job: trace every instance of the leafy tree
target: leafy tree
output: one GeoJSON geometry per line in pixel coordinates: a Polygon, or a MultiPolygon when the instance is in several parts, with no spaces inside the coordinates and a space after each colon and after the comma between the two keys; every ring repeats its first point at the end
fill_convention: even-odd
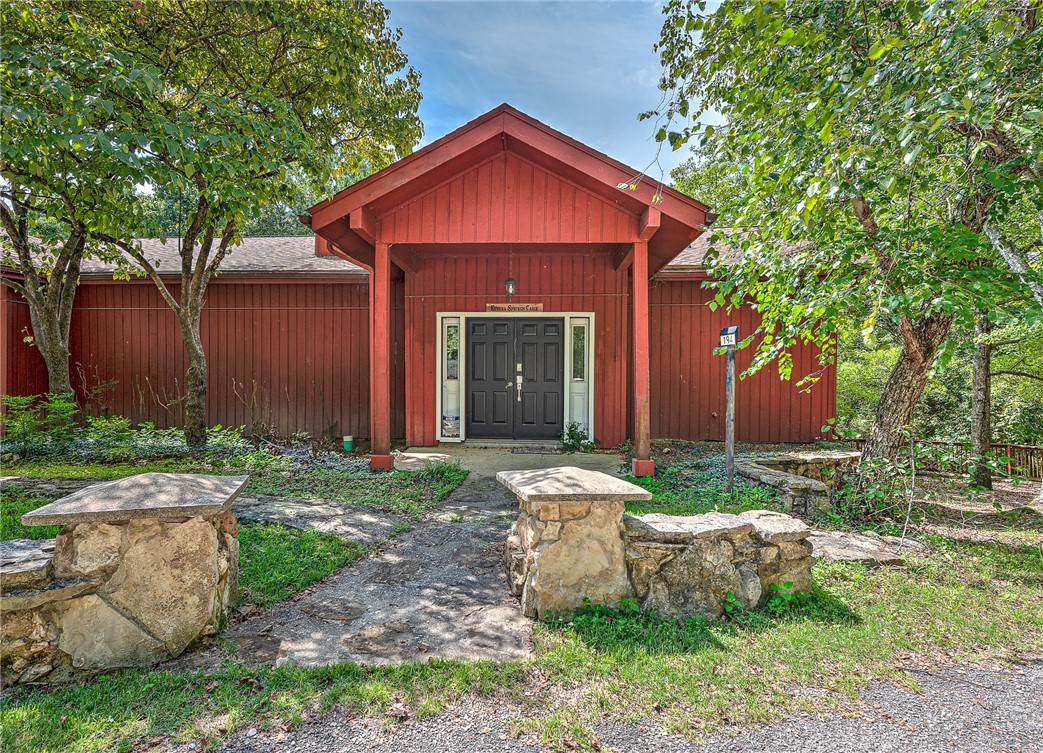
{"type": "MultiPolygon", "coordinates": [[[[400,32],[387,28],[387,9],[375,0],[348,3],[287,0],[280,2],[178,2],[169,0],[130,3],[53,3],[64,10],[50,31],[54,38],[73,36],[98,49],[100,59],[109,56],[126,62],[126,75],[140,77],[148,84],[113,102],[114,129],[123,135],[136,164],[135,182],[193,199],[184,209],[184,231],[176,286],[127,236],[158,235],[169,220],[148,211],[147,203],[125,191],[128,205],[126,232],[105,237],[150,278],[176,315],[187,354],[185,432],[190,445],[205,443],[207,367],[199,326],[207,285],[262,207],[292,202],[291,173],[319,186],[338,174],[366,172],[408,152],[422,133],[416,112],[419,101],[419,74],[410,68],[398,44],[400,32]]],[[[97,85],[93,74],[72,81],[78,98],[97,85]]],[[[65,74],[66,62],[58,57],[51,66],[65,74]]],[[[82,160],[89,161],[95,156],[88,149],[82,160]]]]}
{"type": "Polygon", "coordinates": [[[0,10],[0,87],[3,91],[0,106],[0,221],[3,227],[0,255],[3,264],[21,272],[21,281],[5,276],[1,281],[26,298],[31,318],[33,343],[44,358],[50,393],[70,393],[69,332],[80,267],[85,255],[92,254],[112,259],[119,255],[118,248],[101,240],[128,238],[124,200],[140,176],[140,156],[131,148],[133,135],[124,130],[115,102],[146,96],[159,81],[96,37],[80,34],[75,16],[58,4],[5,3],[0,10]],[[55,33],[65,27],[69,34],[55,33]]]}
{"type": "Polygon", "coordinates": [[[644,114],[665,121],[656,136],[678,148],[691,140],[744,175],[744,193],[733,224],[746,230],[724,238],[744,251],[743,262],[719,273],[716,304],[735,307],[750,297],[764,318],[759,332],[745,341],[757,344],[754,369],[776,359],[784,376],[792,370],[789,348],[802,339],[821,346],[825,362],[832,360],[840,324],[853,304],[867,306],[861,329],[870,342],[885,324],[900,334],[902,350],[880,398],[862,461],[895,457],[936,358],[954,325],[970,330],[984,310],[995,323],[1040,321],[1029,287],[1040,275],[1029,263],[1013,270],[988,237],[1003,232],[1012,206],[1023,201],[1042,211],[1043,111],[1043,35],[1038,4],[864,0],[858,3],[727,0],[710,14],[701,0],[670,0],[659,46],[664,69],[662,87],[669,92],[664,110],[644,114]],[[725,125],[703,125],[699,118],[710,109],[725,116],[725,125]]]}
{"type": "Polygon", "coordinates": [[[706,149],[697,145],[692,148],[692,156],[670,172],[674,188],[707,204],[718,216],[714,224],[729,227],[733,225],[736,210],[743,205],[744,191],[743,184],[745,177],[739,167],[733,162],[717,159],[706,149]]]}

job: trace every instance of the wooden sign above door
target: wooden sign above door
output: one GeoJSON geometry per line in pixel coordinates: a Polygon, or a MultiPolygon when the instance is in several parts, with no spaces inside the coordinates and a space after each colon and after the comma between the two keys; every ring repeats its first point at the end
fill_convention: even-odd
{"type": "Polygon", "coordinates": [[[488,303],[486,306],[486,312],[542,312],[544,309],[544,304],[540,303],[520,303],[516,304],[512,303],[499,304],[495,303],[488,303]]]}

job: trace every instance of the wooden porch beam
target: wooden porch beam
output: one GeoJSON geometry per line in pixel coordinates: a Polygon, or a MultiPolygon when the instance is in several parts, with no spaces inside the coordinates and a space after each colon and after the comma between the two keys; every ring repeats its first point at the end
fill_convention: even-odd
{"type": "Polygon", "coordinates": [[[351,212],[349,216],[350,229],[353,231],[368,244],[373,245],[376,243],[377,235],[377,218],[367,209],[363,207],[351,212]]]}
{"type": "Polygon", "coordinates": [[[638,236],[640,240],[649,241],[660,227],[661,223],[661,209],[650,206],[645,208],[639,220],[638,227],[638,236]]]}
{"type": "Polygon", "coordinates": [[[401,249],[391,248],[391,260],[397,267],[406,272],[415,272],[415,267],[412,256],[407,252],[401,249]]]}
{"type": "Polygon", "coordinates": [[[626,244],[615,253],[613,259],[613,266],[618,271],[622,271],[629,267],[633,260],[634,248],[632,244],[626,244]]]}

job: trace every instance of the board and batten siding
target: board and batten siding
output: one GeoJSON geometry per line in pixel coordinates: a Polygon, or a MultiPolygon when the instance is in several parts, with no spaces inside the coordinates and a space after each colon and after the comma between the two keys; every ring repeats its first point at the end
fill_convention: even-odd
{"type": "MultiPolygon", "coordinates": [[[[701,287],[702,276],[688,276],[671,279],[668,272],[653,281],[650,293],[651,345],[651,417],[653,437],[694,440],[724,440],[725,403],[725,356],[712,354],[724,326],[738,325],[741,339],[755,329],[759,315],[747,305],[729,315],[722,308],[712,311],[707,305],[714,293],[701,287]]],[[[774,364],[745,379],[736,379],[736,441],[759,442],[811,442],[824,437],[822,427],[835,415],[836,393],[836,370],[832,365],[823,370],[820,381],[805,393],[795,385],[803,376],[820,370],[817,347],[798,343],[793,349],[793,379],[781,380],[774,364]]],[[[752,347],[736,352],[737,377],[749,366],[754,352],[752,347]]]]}
{"type": "MultiPolygon", "coordinates": [[[[282,435],[304,430],[316,437],[336,433],[369,436],[369,349],[368,286],[365,278],[283,279],[225,276],[210,283],[201,327],[209,365],[209,423],[236,426],[269,421],[282,435]]],[[[487,302],[504,302],[503,283],[509,272],[520,282],[516,303],[543,302],[545,316],[557,311],[595,312],[594,357],[595,431],[603,446],[619,445],[628,435],[631,411],[629,362],[630,320],[627,273],[615,271],[608,252],[575,250],[540,254],[495,254],[415,255],[416,271],[393,285],[392,434],[418,446],[436,442],[437,311],[482,312],[487,302]]],[[[82,389],[77,371],[84,373],[89,388],[115,379],[114,387],[100,396],[110,412],[163,427],[178,424],[179,412],[173,401],[184,378],[185,356],[175,318],[149,280],[121,281],[84,279],[77,296],[71,335],[74,386],[82,389]]],[[[651,284],[651,414],[653,437],[695,440],[723,439],[724,357],[711,355],[721,327],[737,322],[742,333],[751,331],[757,314],[747,307],[729,317],[720,309],[710,312],[700,278],[662,275],[651,284]]],[[[835,410],[836,374],[831,366],[808,394],[796,390],[795,379],[819,369],[814,347],[801,345],[794,349],[794,381],[781,381],[772,366],[737,384],[736,434],[741,442],[806,442],[815,440],[835,410]]],[[[3,394],[40,394],[48,388],[40,353],[23,341],[31,330],[27,303],[3,285],[0,289],[3,394]]],[[[753,352],[743,349],[736,357],[740,371],[747,366],[753,352]]]]}
{"type": "Polygon", "coordinates": [[[541,243],[631,243],[637,234],[636,217],[616,204],[580,187],[512,153],[504,152],[393,209],[380,217],[381,241],[394,244],[541,243]]]}
{"type": "MultiPolygon", "coordinates": [[[[314,279],[225,276],[209,283],[200,329],[208,363],[208,423],[226,426],[264,425],[285,436],[303,430],[315,437],[351,435],[364,438],[369,436],[369,355],[368,286],[366,277],[314,279]]],[[[150,421],[161,427],[178,425],[181,416],[177,398],[185,379],[186,356],[175,317],[150,281],[85,280],[78,290],[70,336],[74,387],[80,392],[113,382],[111,388],[100,391],[97,402],[112,414],[126,416],[136,423],[150,421]]],[[[47,390],[42,358],[16,334],[28,317],[28,304],[7,292],[5,299],[5,393],[34,395],[47,390]]],[[[399,283],[392,288],[393,361],[392,374],[392,423],[395,436],[404,436],[403,285],[399,283]]]]}
{"type": "Polygon", "coordinates": [[[513,303],[542,303],[545,310],[532,316],[552,316],[557,312],[594,312],[593,388],[595,436],[603,446],[617,446],[625,440],[627,428],[627,348],[629,324],[627,284],[627,272],[614,270],[611,253],[586,250],[563,250],[556,253],[496,254],[468,253],[415,256],[416,271],[406,276],[406,342],[407,364],[406,403],[409,407],[406,423],[406,437],[410,444],[428,446],[435,444],[438,419],[436,412],[436,372],[439,347],[436,315],[441,312],[485,312],[487,303],[505,303],[504,281],[510,274],[520,283],[513,303]]]}

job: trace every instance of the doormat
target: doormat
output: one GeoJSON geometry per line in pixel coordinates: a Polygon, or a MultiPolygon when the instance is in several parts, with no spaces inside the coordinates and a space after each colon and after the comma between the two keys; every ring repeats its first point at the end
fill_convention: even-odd
{"type": "Polygon", "coordinates": [[[559,448],[549,447],[545,448],[535,447],[517,447],[511,449],[511,454],[526,455],[561,455],[563,451],[559,448]]]}

